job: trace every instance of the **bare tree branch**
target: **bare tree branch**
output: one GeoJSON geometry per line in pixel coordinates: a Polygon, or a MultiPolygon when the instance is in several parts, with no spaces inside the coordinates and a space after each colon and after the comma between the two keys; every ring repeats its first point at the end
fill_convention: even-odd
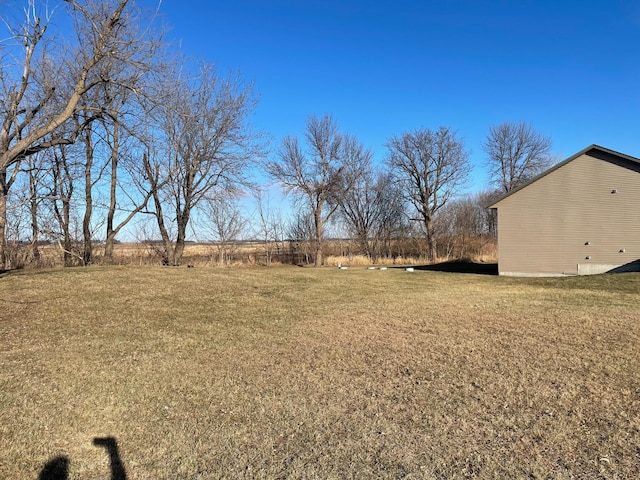
{"type": "Polygon", "coordinates": [[[315,266],[321,266],[323,261],[322,250],[325,223],[331,218],[340,204],[341,199],[353,186],[371,158],[371,152],[363,147],[355,137],[340,134],[336,123],[329,114],[321,118],[311,116],[307,121],[305,135],[307,151],[302,151],[297,138],[287,136],[283,139],[276,159],[268,162],[267,171],[275,179],[280,182],[286,192],[292,193],[306,205],[313,218],[315,233],[315,266]]]}
{"type": "MultiPolygon", "coordinates": [[[[2,42],[0,54],[7,53],[0,58],[0,111],[2,118],[0,125],[0,177],[5,177],[8,169],[25,158],[50,149],[73,144],[84,127],[103,114],[101,105],[86,101],[87,94],[99,85],[111,84],[124,85],[135,91],[139,86],[135,81],[152,69],[151,62],[161,43],[150,33],[149,24],[154,20],[128,0],[64,0],[65,10],[73,26],[76,43],[63,44],[62,36],[47,37],[50,17],[45,7],[45,20],[40,15],[37,0],[26,0],[25,19],[17,28],[7,24],[8,39],[2,42]],[[85,112],[84,121],[79,121],[80,112],[85,112]]],[[[4,253],[6,218],[6,196],[8,192],[3,190],[0,194],[0,267],[7,265],[4,253]]]]}
{"type": "Polygon", "coordinates": [[[490,180],[497,188],[506,193],[520,186],[550,166],[552,160],[551,153],[552,140],[535,131],[531,125],[526,123],[505,123],[491,127],[482,148],[487,155],[486,164],[489,170],[490,180]]]}
{"type": "Polygon", "coordinates": [[[416,210],[425,229],[427,239],[429,260],[433,261],[437,258],[436,238],[434,228],[434,214],[449,202],[465,183],[471,170],[468,153],[464,147],[463,141],[448,127],[441,127],[437,130],[422,129],[391,137],[387,143],[388,151],[388,163],[391,173],[399,184],[407,201],[411,203],[416,210]]]}
{"type": "Polygon", "coordinates": [[[179,72],[169,78],[172,85],[165,88],[172,93],[164,99],[164,104],[154,113],[159,126],[160,141],[165,145],[152,153],[146,173],[152,177],[155,213],[167,256],[166,261],[174,265],[178,264],[183,254],[188,225],[193,212],[203,200],[212,196],[214,192],[232,194],[247,184],[246,171],[249,165],[263,155],[262,137],[251,130],[248,120],[258,101],[253,94],[253,85],[244,83],[239,75],[219,77],[211,65],[201,65],[195,78],[185,78],[185,72],[179,72]],[[175,244],[169,233],[168,222],[174,223],[176,230],[175,244]],[[172,211],[170,216],[166,211],[168,206],[172,211]]]}

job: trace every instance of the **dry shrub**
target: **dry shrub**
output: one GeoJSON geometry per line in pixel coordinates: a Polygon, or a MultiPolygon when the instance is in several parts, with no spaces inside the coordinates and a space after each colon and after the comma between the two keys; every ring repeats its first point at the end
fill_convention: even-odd
{"type": "Polygon", "coordinates": [[[354,255],[350,256],[331,256],[325,257],[324,264],[328,266],[337,266],[339,263],[343,266],[368,266],[377,265],[381,266],[398,265],[415,265],[424,264],[428,263],[425,259],[412,257],[405,258],[400,256],[394,258],[380,257],[374,263],[370,258],[363,255],[354,255]]]}
{"type": "MultiPolygon", "coordinates": [[[[355,253],[349,254],[355,248],[353,242],[346,240],[330,240],[326,242],[325,266],[336,266],[340,264],[347,266],[391,265],[423,265],[428,263],[424,256],[424,241],[419,239],[397,240],[391,248],[392,256],[379,256],[374,263],[367,256],[355,253]]],[[[230,260],[221,265],[218,260],[218,251],[214,243],[187,243],[181,264],[203,267],[219,266],[232,267],[242,267],[256,265],[267,265],[267,255],[265,247],[261,242],[243,242],[235,247],[230,260]]],[[[103,244],[95,244],[93,265],[132,265],[141,266],[161,265],[163,260],[163,246],[157,242],[128,243],[124,242],[115,245],[112,259],[107,262],[103,255],[103,244]]],[[[12,257],[12,268],[50,268],[63,265],[62,252],[57,245],[45,245],[40,248],[40,258],[36,260],[30,259],[30,248],[25,245],[19,245],[12,257]]],[[[478,238],[467,242],[466,257],[447,253],[446,243],[441,244],[441,254],[437,262],[461,259],[474,262],[491,263],[497,262],[497,248],[494,241],[478,238]]],[[[272,253],[270,265],[274,266],[295,263],[304,263],[306,257],[312,263],[312,256],[305,257],[303,253],[295,253],[287,242],[281,242],[278,253],[272,253]]]]}

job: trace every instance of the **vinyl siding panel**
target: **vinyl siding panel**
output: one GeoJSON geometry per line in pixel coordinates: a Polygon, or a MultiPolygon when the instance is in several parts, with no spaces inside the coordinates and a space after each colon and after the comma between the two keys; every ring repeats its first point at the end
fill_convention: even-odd
{"type": "Polygon", "coordinates": [[[587,154],[579,156],[497,203],[498,219],[499,270],[502,275],[576,275],[581,264],[580,273],[596,273],[633,262],[640,259],[640,164],[597,153],[600,158],[587,154]]]}

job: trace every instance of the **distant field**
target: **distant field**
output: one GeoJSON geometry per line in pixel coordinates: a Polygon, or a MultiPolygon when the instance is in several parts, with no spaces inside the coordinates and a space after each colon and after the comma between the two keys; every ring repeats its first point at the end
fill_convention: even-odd
{"type": "MultiPolygon", "coordinates": [[[[235,243],[225,245],[214,242],[187,242],[181,263],[207,267],[220,265],[220,253],[224,252],[227,264],[235,266],[251,266],[267,264],[267,246],[261,241],[240,241],[235,243]]],[[[122,242],[115,245],[112,264],[145,266],[162,264],[164,249],[160,241],[150,243],[140,242],[122,242]]],[[[371,265],[372,260],[364,255],[354,254],[357,249],[353,242],[347,239],[330,239],[325,241],[325,249],[324,264],[328,266],[346,265],[359,266],[371,265]]],[[[313,263],[313,258],[308,254],[312,248],[307,242],[296,242],[283,241],[269,243],[270,259],[274,264],[298,264],[313,263]]],[[[461,255],[465,258],[472,258],[480,262],[492,263],[497,261],[495,238],[477,238],[471,240],[467,239],[468,246],[465,252],[474,252],[470,255],[461,255]]],[[[376,265],[399,265],[424,264],[425,260],[415,251],[415,246],[408,245],[406,250],[398,247],[394,248],[393,254],[376,258],[376,265]],[[402,257],[399,252],[405,252],[406,256],[402,257]]],[[[39,247],[41,259],[35,263],[23,262],[25,268],[51,268],[63,265],[62,251],[58,245],[50,244],[39,247]]],[[[104,244],[96,243],[94,247],[94,264],[103,265],[104,244]]],[[[82,245],[76,245],[77,251],[74,257],[78,262],[81,257],[82,245]]],[[[23,244],[23,250],[26,259],[30,258],[30,247],[23,244]]],[[[451,258],[459,258],[452,254],[451,258]]]]}
{"type": "Polygon", "coordinates": [[[423,271],[280,267],[250,268],[95,267],[17,272],[0,275],[0,478],[109,478],[110,468],[124,470],[128,479],[289,478],[640,478],[640,274],[626,274],[576,278],[530,279],[423,271]],[[110,467],[106,444],[112,436],[119,448],[110,467]]]}

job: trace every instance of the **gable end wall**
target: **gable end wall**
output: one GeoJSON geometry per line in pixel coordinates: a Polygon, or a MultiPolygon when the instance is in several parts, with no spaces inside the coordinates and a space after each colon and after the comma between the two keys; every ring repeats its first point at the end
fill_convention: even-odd
{"type": "Polygon", "coordinates": [[[595,158],[585,153],[496,204],[498,211],[499,270],[501,275],[575,275],[579,273],[601,273],[615,267],[628,264],[640,259],[640,165],[616,159],[595,158]]]}

